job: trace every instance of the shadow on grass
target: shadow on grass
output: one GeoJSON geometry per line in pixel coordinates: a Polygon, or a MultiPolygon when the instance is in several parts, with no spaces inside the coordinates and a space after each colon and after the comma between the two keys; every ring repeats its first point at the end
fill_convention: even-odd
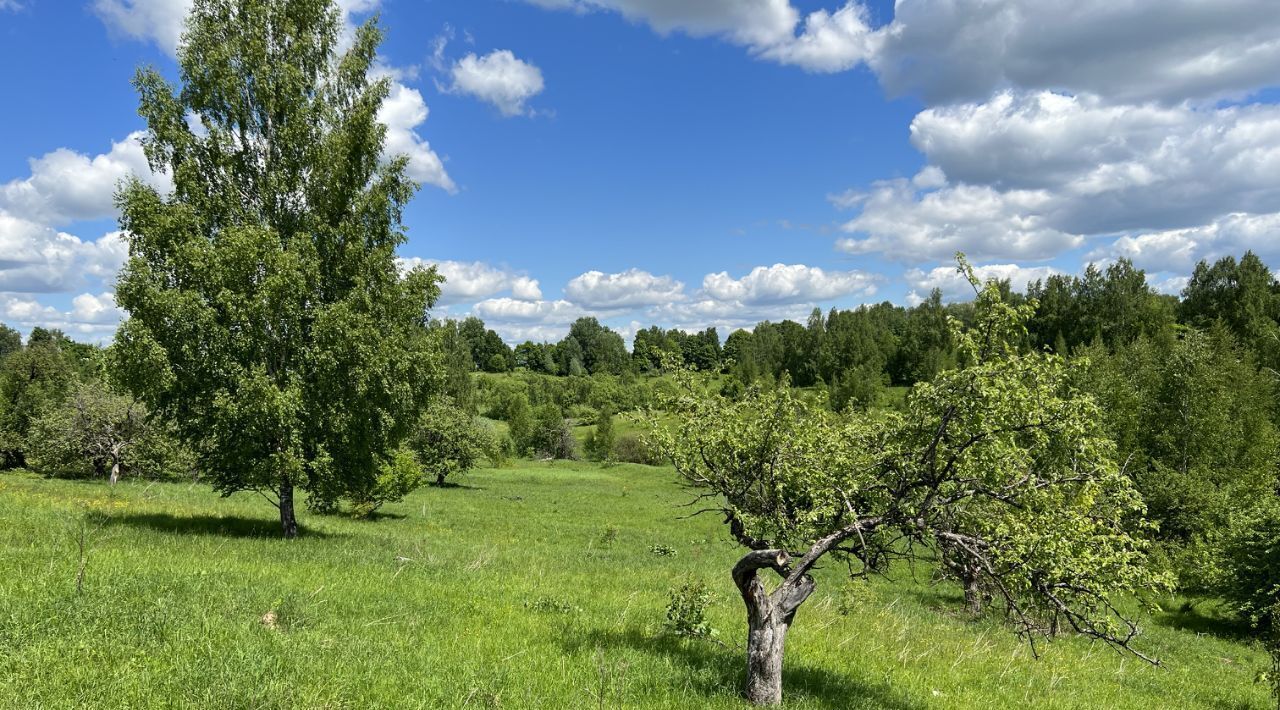
{"type": "Polygon", "coordinates": [[[409,518],[408,514],[389,512],[378,510],[359,517],[350,516],[347,518],[360,522],[377,522],[383,520],[403,520],[409,518]]]}
{"type": "MultiPolygon", "coordinates": [[[[668,634],[652,636],[633,628],[624,631],[594,630],[579,636],[565,638],[563,643],[568,652],[589,651],[596,648],[627,648],[654,656],[662,656],[686,670],[684,680],[701,693],[709,697],[727,694],[740,696],[745,678],[745,650],[721,646],[709,641],[682,638],[668,634]]],[[[787,659],[784,663],[783,682],[784,701],[808,700],[829,708],[873,707],[895,710],[912,710],[923,706],[911,703],[887,684],[870,682],[850,674],[838,673],[803,665],[787,659]]]]}
{"type": "Polygon", "coordinates": [[[446,481],[441,483],[430,482],[426,487],[431,490],[447,490],[451,489],[466,490],[485,490],[485,488],[480,486],[475,486],[463,483],[459,483],[451,481],[446,481]]]}
{"type": "Polygon", "coordinates": [[[1206,610],[1195,606],[1185,606],[1181,608],[1155,614],[1152,618],[1155,624],[1168,628],[1235,641],[1245,641],[1254,637],[1256,633],[1248,623],[1220,613],[1216,609],[1210,608],[1206,610]]]}
{"type": "MultiPolygon", "coordinates": [[[[141,514],[115,515],[105,521],[107,525],[139,528],[180,535],[203,535],[236,538],[282,538],[279,521],[265,519],[201,515],[193,516],[177,516],[166,514],[141,514]]],[[[299,525],[299,537],[330,537],[327,533],[307,529],[299,525]]]]}

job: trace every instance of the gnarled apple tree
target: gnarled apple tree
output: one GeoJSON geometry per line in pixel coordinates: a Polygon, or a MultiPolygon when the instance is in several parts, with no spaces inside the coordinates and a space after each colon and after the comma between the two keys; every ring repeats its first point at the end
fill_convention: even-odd
{"type": "Polygon", "coordinates": [[[1034,645],[1053,628],[1066,628],[1147,658],[1129,646],[1139,629],[1116,609],[1112,598],[1163,585],[1144,565],[1145,545],[1130,531],[1143,512],[1142,501],[1114,460],[1113,446],[1100,429],[1096,403],[1067,384],[1067,364],[1055,355],[1019,352],[1015,347],[1031,308],[1006,304],[993,284],[982,287],[960,260],[979,292],[975,327],[952,326],[965,364],[913,389],[904,410],[837,415],[802,403],[786,387],[751,390],[737,402],[704,393],[691,378],[667,406],[677,414],[677,426],[655,426],[655,439],[687,480],[703,490],[704,508],[722,514],[733,537],[748,550],[731,572],[745,603],[748,621],[746,698],[759,705],[781,702],[783,646],[798,609],[816,588],[812,572],[825,559],[839,559],[857,576],[881,570],[896,558],[933,557],[941,550],[1005,603],[1016,629],[1034,645]],[[760,576],[766,570],[781,579],[771,593],[760,576]]]}

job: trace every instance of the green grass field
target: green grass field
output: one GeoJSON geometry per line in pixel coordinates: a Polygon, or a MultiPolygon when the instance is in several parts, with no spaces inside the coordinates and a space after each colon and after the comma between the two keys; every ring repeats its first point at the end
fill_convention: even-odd
{"type": "MultiPolygon", "coordinates": [[[[277,539],[273,508],[252,494],[222,500],[200,485],[50,481],[23,474],[0,475],[0,706],[8,708],[103,707],[352,708],[375,707],[587,707],[736,708],[743,664],[744,612],[727,573],[738,552],[712,517],[678,520],[689,497],[666,468],[524,463],[514,468],[474,472],[452,488],[420,490],[373,522],[304,515],[304,538],[291,542],[277,539]],[[715,592],[708,616],[723,643],[674,637],[662,628],[669,589],[693,578],[704,580],[715,592]],[[82,592],[76,592],[80,532],[89,543],[82,592]]],[[[788,643],[785,685],[788,706],[800,708],[1273,708],[1256,678],[1266,655],[1234,637],[1231,626],[1190,611],[1148,618],[1142,647],[1163,659],[1164,667],[1151,667],[1080,639],[1056,640],[1038,660],[995,619],[967,620],[958,613],[958,590],[917,568],[853,588],[834,566],[820,571],[819,590],[801,610],[788,643]]]]}

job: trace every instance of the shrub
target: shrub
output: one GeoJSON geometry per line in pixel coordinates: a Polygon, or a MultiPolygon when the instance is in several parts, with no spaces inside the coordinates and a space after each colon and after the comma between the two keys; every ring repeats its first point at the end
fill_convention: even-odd
{"type": "Polygon", "coordinates": [[[706,608],[711,599],[711,594],[705,583],[699,580],[686,583],[669,591],[669,601],[666,611],[666,626],[668,630],[677,635],[700,638],[710,638],[719,634],[706,620],[706,608]]]}
{"type": "Polygon", "coordinates": [[[527,455],[534,446],[534,422],[527,397],[522,393],[516,393],[510,401],[507,408],[506,417],[509,427],[509,435],[513,443],[514,451],[517,456],[527,455]]]}
{"type": "Polygon", "coordinates": [[[31,423],[28,447],[30,465],[45,475],[66,478],[110,477],[113,483],[123,474],[155,479],[166,478],[190,472],[194,466],[193,458],[163,423],[149,418],[145,406],[128,397],[114,394],[102,382],[76,384],[66,398],[47,409],[31,423]]]}
{"type": "Polygon", "coordinates": [[[443,485],[448,477],[474,468],[482,457],[492,457],[494,449],[492,433],[488,428],[480,424],[470,415],[454,406],[446,397],[432,403],[424,414],[410,445],[428,475],[435,475],[435,485],[443,485]]]}
{"type": "Polygon", "coordinates": [[[610,547],[618,539],[620,532],[620,528],[615,525],[608,525],[598,537],[597,542],[604,547],[610,547]]]}
{"type": "Polygon", "coordinates": [[[535,413],[532,447],[536,455],[544,458],[563,459],[577,459],[577,441],[568,422],[555,405],[547,404],[539,407],[535,413]]]}
{"type": "Polygon", "coordinates": [[[1280,507],[1273,504],[1261,507],[1239,517],[1233,524],[1226,543],[1224,569],[1217,591],[1242,618],[1257,626],[1266,627],[1276,624],[1272,615],[1280,599],[1280,546],[1276,545],[1276,540],[1280,539],[1280,507]]]}
{"type": "Polygon", "coordinates": [[[663,461],[661,454],[641,436],[636,434],[625,434],[618,438],[613,448],[613,456],[615,461],[634,463],[653,466],[661,465],[663,461]]]}
{"type": "MultiPolygon", "coordinates": [[[[379,464],[372,486],[365,490],[351,495],[351,511],[354,516],[360,518],[368,517],[386,503],[402,500],[406,495],[421,486],[425,475],[422,467],[411,450],[402,447],[379,464]]],[[[311,506],[319,512],[337,512],[333,507],[326,508],[323,504],[324,496],[317,498],[318,505],[311,506]]]]}
{"type": "Polygon", "coordinates": [[[597,416],[594,430],[588,437],[585,447],[588,458],[593,461],[604,462],[613,460],[615,440],[612,422],[613,418],[611,410],[604,408],[599,411],[597,416]]]}

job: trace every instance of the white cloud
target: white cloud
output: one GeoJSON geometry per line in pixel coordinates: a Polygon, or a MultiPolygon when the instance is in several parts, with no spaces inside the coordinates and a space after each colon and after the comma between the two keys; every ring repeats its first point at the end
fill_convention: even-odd
{"type": "Polygon", "coordinates": [[[1165,103],[1239,95],[1277,84],[1280,68],[1280,17],[1273,0],[1082,0],[1066,3],[1056,0],[897,0],[892,21],[873,29],[866,3],[853,0],[805,16],[787,0],[705,0],[697,3],[668,0],[527,0],[547,8],[616,11],[661,33],[680,31],[696,36],[719,36],[746,47],[753,55],[818,71],[842,71],[867,63],[891,93],[918,93],[930,104],[982,99],[1003,88],[1097,94],[1119,101],[1157,100],[1165,103]]]}
{"type": "Polygon", "coordinates": [[[1157,272],[1188,273],[1199,260],[1212,260],[1229,255],[1238,256],[1249,249],[1266,259],[1280,259],[1280,213],[1255,214],[1233,213],[1195,227],[1122,236],[1107,246],[1096,250],[1089,255],[1089,259],[1128,258],[1138,267],[1157,272]]]}
{"type": "Polygon", "coordinates": [[[511,291],[514,297],[518,299],[529,300],[538,300],[542,298],[542,292],[539,286],[539,281],[525,276],[519,276],[514,279],[511,284],[511,291]]]}
{"type": "Polygon", "coordinates": [[[114,196],[118,185],[128,176],[135,175],[164,192],[172,187],[168,176],[153,174],[149,169],[141,144],[143,132],[133,132],[121,141],[113,143],[109,152],[91,157],[65,148],[61,148],[29,161],[31,175],[26,178],[12,180],[0,186],[0,207],[13,215],[43,224],[58,225],[80,220],[104,218],[115,215],[114,196]]]}
{"type": "Polygon", "coordinates": [[[1186,276],[1172,276],[1165,279],[1149,282],[1152,288],[1158,293],[1170,295],[1180,295],[1189,283],[1190,278],[1186,276]]]}
{"type": "Polygon", "coordinates": [[[1107,105],[1095,97],[1070,97],[1043,92],[1027,95],[999,94],[987,102],[923,111],[912,123],[912,142],[954,182],[988,185],[1002,190],[1045,189],[1053,192],[1055,205],[1046,214],[1060,230],[1099,234],[1141,228],[1165,228],[1200,224],[1229,211],[1266,212],[1280,210],[1280,106],[1268,105],[1216,108],[1107,105]]]}
{"type": "Polygon", "coordinates": [[[498,333],[507,344],[513,345],[528,341],[543,343],[554,343],[563,339],[568,334],[569,324],[535,324],[501,323],[486,322],[486,325],[498,333]]]}
{"type": "Polygon", "coordinates": [[[644,312],[648,322],[658,323],[687,332],[699,331],[714,326],[722,337],[737,329],[744,328],[749,330],[762,321],[775,322],[788,319],[802,322],[818,304],[812,303],[794,303],[771,305],[750,305],[734,301],[724,301],[709,297],[702,297],[686,302],[656,307],[644,312]]]}
{"type": "Polygon", "coordinates": [[[877,277],[861,271],[829,271],[800,264],[788,265],[779,263],[768,267],[758,266],[741,278],[735,279],[726,272],[708,274],[703,281],[703,292],[718,301],[736,303],[752,306],[803,303],[831,299],[852,294],[872,295],[876,292],[877,277]]]}
{"type": "Polygon", "coordinates": [[[592,309],[610,309],[661,304],[684,299],[683,284],[669,276],[657,276],[645,271],[633,268],[620,273],[606,274],[599,271],[589,271],[570,280],[565,288],[565,294],[571,302],[592,309]]]}
{"type": "MultiPolygon", "coordinates": [[[[936,288],[940,290],[945,301],[968,300],[974,296],[974,291],[967,279],[955,266],[939,266],[927,271],[912,269],[903,276],[911,290],[906,297],[909,304],[914,305],[919,303],[936,288]]],[[[984,281],[991,279],[1010,281],[1011,288],[1016,291],[1024,291],[1029,283],[1047,278],[1061,272],[1051,267],[1026,267],[1015,264],[992,264],[974,267],[975,274],[984,281]]]]}
{"type": "Polygon", "coordinates": [[[73,298],[71,311],[64,311],[43,303],[29,295],[0,292],[0,321],[27,333],[34,327],[59,328],[75,339],[104,343],[110,340],[122,317],[122,313],[115,304],[113,293],[107,292],[98,294],[84,293],[73,298]]]}
{"type": "Polygon", "coordinates": [[[829,198],[839,207],[862,209],[844,228],[859,235],[839,242],[840,248],[853,253],[880,252],[901,260],[916,261],[945,258],[960,249],[979,259],[1046,259],[1082,245],[1084,237],[1196,228],[1232,213],[1267,214],[1280,211],[1280,105],[1214,107],[1108,104],[1095,97],[1001,92],[987,102],[928,109],[912,122],[912,141],[931,163],[913,181],[897,180],[877,183],[868,191],[851,191],[829,198]]]}
{"type": "Polygon", "coordinates": [[[445,306],[486,298],[508,290],[518,300],[539,300],[542,296],[538,281],[525,275],[477,261],[470,262],[447,260],[435,260],[410,257],[399,259],[401,267],[406,270],[419,266],[428,267],[433,265],[446,280],[442,287],[440,305],[445,306]]]}
{"type": "Polygon", "coordinates": [[[112,279],[127,257],[127,247],[119,232],[112,232],[95,241],[85,242],[75,236],[38,223],[25,220],[0,210],[0,291],[40,293],[72,291],[84,287],[87,275],[106,280],[112,279]]]}
{"type": "Polygon", "coordinates": [[[545,300],[529,301],[506,297],[485,299],[473,305],[473,313],[486,321],[492,320],[500,324],[523,324],[564,325],[567,331],[567,324],[580,317],[591,314],[587,310],[566,300],[545,300]]]}
{"type": "Polygon", "coordinates": [[[1002,192],[989,187],[961,185],[920,193],[908,181],[900,179],[876,183],[866,197],[860,215],[844,225],[845,231],[862,235],[840,240],[836,247],[852,254],[881,253],[898,260],[913,262],[950,258],[959,250],[978,260],[1006,258],[1038,260],[1051,257],[1083,244],[1083,237],[1054,228],[1043,214],[1053,203],[1053,196],[1045,191],[1021,190],[1002,192]]]}
{"type": "Polygon", "coordinates": [[[131,39],[149,41],[170,54],[175,54],[191,4],[191,0],[96,0],[93,4],[94,11],[109,29],[131,39]]]}
{"type": "Polygon", "coordinates": [[[495,50],[484,56],[469,53],[450,67],[451,84],[441,89],[451,93],[464,93],[489,103],[496,107],[506,117],[533,113],[526,107],[526,102],[541,92],[544,87],[543,75],[537,66],[519,59],[509,50],[495,50]]]}
{"type": "Polygon", "coordinates": [[[534,4],[549,8],[581,11],[608,10],[619,12],[631,20],[649,24],[653,29],[663,34],[678,30],[697,36],[724,35],[741,44],[754,45],[770,45],[786,40],[799,20],[799,12],[786,0],[702,0],[698,2],[685,2],[675,0],[528,0],[534,4]]]}
{"type": "MultiPolygon", "coordinates": [[[[178,44],[185,27],[186,18],[192,6],[192,0],[93,0],[93,10],[109,29],[131,39],[151,42],[172,56],[176,56],[178,44]]],[[[351,44],[354,32],[354,15],[365,14],[374,10],[380,5],[380,0],[338,0],[342,25],[339,45],[344,49],[351,44]]]]}
{"type": "Polygon", "coordinates": [[[669,276],[658,276],[636,268],[612,274],[592,270],[569,281],[564,290],[565,298],[553,300],[527,300],[509,297],[491,298],[475,303],[472,311],[511,343],[528,338],[559,340],[575,319],[585,316],[628,320],[632,325],[619,331],[629,337],[642,322],[693,331],[713,326],[725,332],[742,327],[750,327],[761,320],[803,319],[819,302],[854,294],[868,296],[874,293],[880,277],[856,271],[829,271],[804,265],[777,265],[756,268],[740,278],[731,278],[726,271],[707,275],[699,292],[686,295],[683,284],[669,276]]]}
{"type": "Polygon", "coordinates": [[[72,299],[72,308],[69,314],[71,320],[77,323],[106,325],[117,325],[123,317],[123,312],[117,307],[113,293],[107,292],[100,294],[83,293],[72,299]]]}
{"type": "Polygon", "coordinates": [[[870,297],[876,292],[880,277],[860,271],[829,271],[800,264],[756,267],[741,278],[733,278],[726,272],[708,274],[704,277],[701,289],[689,299],[657,305],[644,311],[648,322],[656,322],[687,331],[695,331],[715,326],[723,337],[737,328],[751,328],[760,321],[803,320],[820,302],[851,295],[870,297]]]}
{"type": "Polygon", "coordinates": [[[388,155],[404,155],[408,157],[408,173],[411,178],[422,183],[434,185],[454,194],[458,189],[448,174],[441,159],[431,148],[428,142],[416,133],[415,128],[427,121],[428,109],[419,91],[393,82],[390,94],[379,109],[377,119],[387,126],[386,141],[383,152],[388,155]]]}
{"type": "Polygon", "coordinates": [[[867,60],[879,51],[880,37],[870,26],[866,9],[859,4],[851,3],[832,13],[820,9],[806,16],[801,33],[797,36],[787,36],[783,41],[754,48],[758,56],[817,72],[836,72],[848,70],[867,60]]]}
{"type": "MultiPolygon", "coordinates": [[[[453,194],[457,190],[441,159],[415,130],[428,118],[428,108],[419,91],[406,86],[400,81],[412,71],[378,64],[372,72],[377,76],[387,76],[393,80],[390,95],[379,110],[378,119],[388,127],[384,150],[387,155],[405,155],[409,158],[408,175],[420,183],[437,186],[453,194]]],[[[152,42],[171,55],[175,55],[191,0],[95,0],[94,10],[109,29],[134,39],[152,42]]],[[[354,32],[354,16],[370,12],[379,6],[379,0],[338,0],[342,18],[340,50],[349,45],[354,32]]]]}
{"type": "Polygon", "coordinates": [[[1117,101],[1139,102],[1153,99],[1170,103],[1242,93],[1276,84],[1280,71],[1280,17],[1273,0],[1075,0],[898,0],[892,22],[878,31],[882,43],[871,63],[890,93],[916,92],[931,104],[981,99],[1002,88],[1043,89],[1101,95],[1117,101]]]}
{"type": "Polygon", "coordinates": [[[659,33],[679,31],[695,36],[718,36],[745,47],[756,56],[818,72],[834,72],[848,69],[867,59],[877,51],[879,39],[867,23],[867,10],[858,2],[848,2],[836,11],[818,10],[805,17],[787,0],[702,0],[698,2],[682,2],[678,0],[527,0],[533,4],[554,9],[567,9],[583,12],[595,10],[615,11],[634,21],[646,23],[659,33]]]}

